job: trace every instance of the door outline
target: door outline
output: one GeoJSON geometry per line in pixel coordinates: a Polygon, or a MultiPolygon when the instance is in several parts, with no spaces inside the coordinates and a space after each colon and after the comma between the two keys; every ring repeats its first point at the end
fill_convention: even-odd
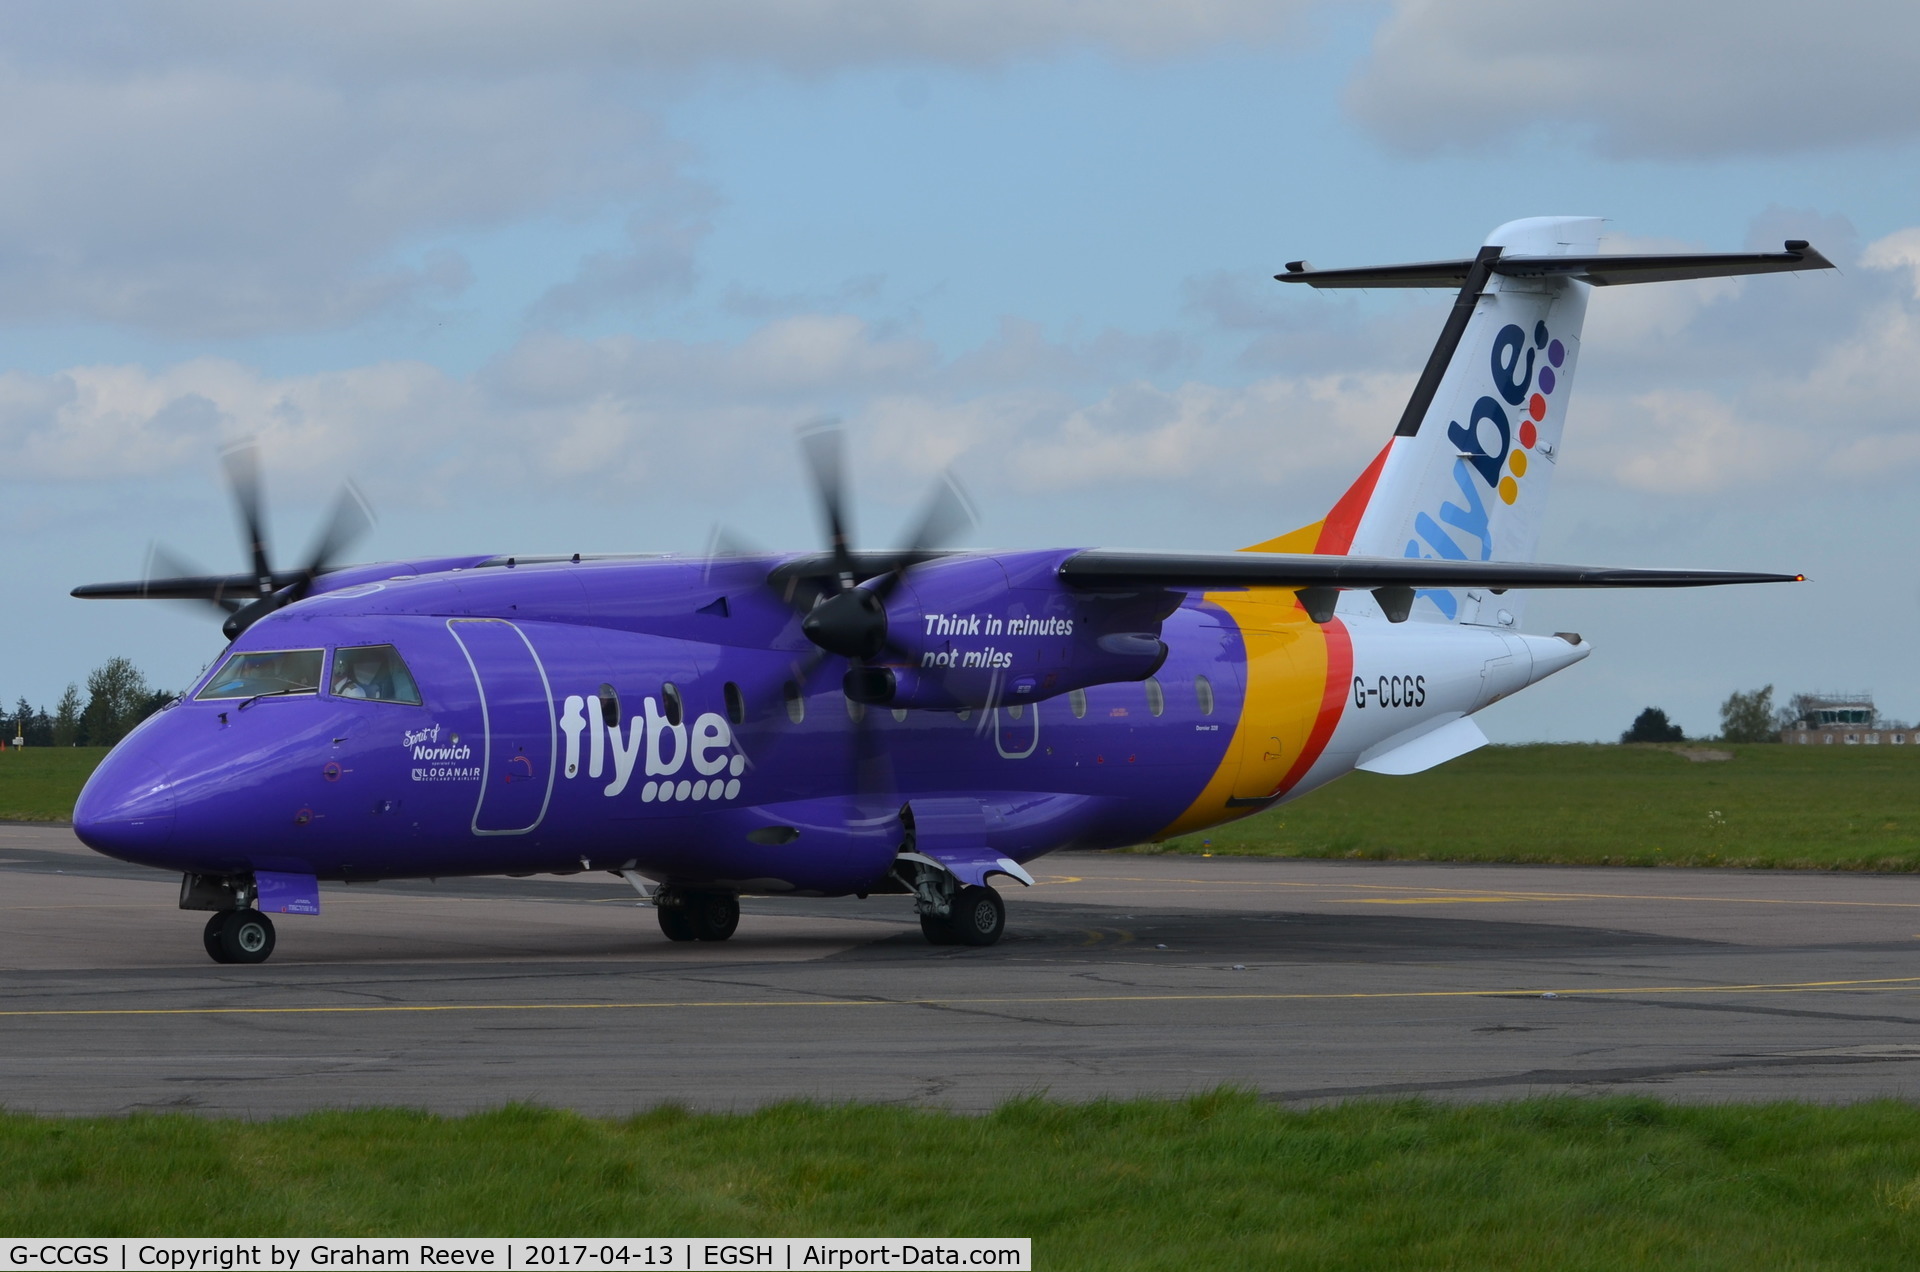
{"type": "Polygon", "coordinates": [[[551,685],[542,661],[526,635],[512,621],[496,618],[449,618],[446,622],[450,633],[460,647],[474,677],[482,714],[483,750],[481,787],[470,824],[471,832],[477,836],[510,836],[530,833],[540,825],[550,804],[558,763],[558,730],[554,715],[551,685]],[[539,813],[527,826],[515,829],[482,829],[478,823],[481,809],[484,805],[491,772],[491,724],[486,685],[465,642],[459,637],[458,624],[484,624],[501,625],[518,636],[526,648],[540,677],[546,705],[545,713],[549,730],[549,774],[539,813]]]}
{"type": "Polygon", "coordinates": [[[1033,736],[1031,742],[1024,751],[1014,752],[1007,750],[1001,738],[1000,725],[1000,713],[1002,708],[998,706],[993,707],[993,726],[996,749],[1003,759],[1014,760],[1023,759],[1032,756],[1038,747],[1040,734],[1039,719],[1039,701],[1019,704],[1032,713],[1033,723],[1033,736]]]}

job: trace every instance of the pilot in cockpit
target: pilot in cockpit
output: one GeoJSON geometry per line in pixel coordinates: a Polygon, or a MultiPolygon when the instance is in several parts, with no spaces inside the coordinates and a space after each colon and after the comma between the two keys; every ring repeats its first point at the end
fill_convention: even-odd
{"type": "Polygon", "coordinates": [[[375,646],[340,650],[337,656],[332,693],[338,697],[378,700],[391,700],[394,696],[392,678],[388,667],[385,648],[375,646]]]}
{"type": "Polygon", "coordinates": [[[391,644],[369,646],[341,648],[335,654],[331,693],[336,697],[377,701],[419,704],[419,692],[409,672],[391,644]]]}

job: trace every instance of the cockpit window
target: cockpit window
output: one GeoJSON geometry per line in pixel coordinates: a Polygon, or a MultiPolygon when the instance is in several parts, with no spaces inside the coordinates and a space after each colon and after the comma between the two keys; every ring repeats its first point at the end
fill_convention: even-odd
{"type": "Polygon", "coordinates": [[[422,701],[418,688],[406,665],[391,644],[339,648],[334,656],[331,692],[335,697],[417,705],[422,701]]]}
{"type": "Polygon", "coordinates": [[[319,649],[237,653],[228,658],[197,695],[197,700],[250,698],[268,694],[279,695],[317,693],[320,684],[324,651],[319,649]]]}

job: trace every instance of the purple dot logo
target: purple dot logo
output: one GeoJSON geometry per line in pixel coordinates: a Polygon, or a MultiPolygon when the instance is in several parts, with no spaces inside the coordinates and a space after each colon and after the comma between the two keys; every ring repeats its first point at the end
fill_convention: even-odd
{"type": "Polygon", "coordinates": [[[1554,368],[1562,367],[1565,357],[1565,348],[1560,340],[1554,339],[1547,348],[1548,360],[1554,368]]]}

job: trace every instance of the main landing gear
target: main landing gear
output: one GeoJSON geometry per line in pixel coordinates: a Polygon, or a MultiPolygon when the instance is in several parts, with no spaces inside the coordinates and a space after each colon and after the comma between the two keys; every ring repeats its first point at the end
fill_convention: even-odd
{"type": "Polygon", "coordinates": [[[998,892],[990,886],[963,886],[952,892],[945,915],[923,906],[919,912],[920,927],[928,943],[935,945],[963,945],[981,947],[993,945],[1003,934],[1005,923],[1005,906],[998,892]]]}
{"type": "Polygon", "coordinates": [[[738,925],[740,914],[738,897],[728,891],[662,889],[656,900],[657,914],[662,932],[672,941],[725,941],[733,935],[738,925]]]}
{"type": "Polygon", "coordinates": [[[266,962],[275,947],[275,931],[271,919],[256,910],[248,908],[215,912],[210,918],[204,930],[203,939],[207,953],[215,962],[225,964],[255,964],[266,962]]]}

